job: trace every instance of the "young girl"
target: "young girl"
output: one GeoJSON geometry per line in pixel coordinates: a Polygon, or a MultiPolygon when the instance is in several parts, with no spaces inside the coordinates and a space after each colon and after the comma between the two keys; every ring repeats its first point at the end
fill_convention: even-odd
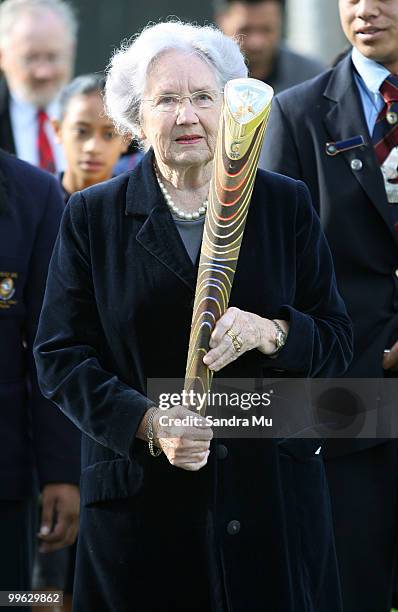
{"type": "Polygon", "coordinates": [[[113,169],[122,154],[127,151],[128,144],[123,137],[117,134],[111,120],[106,116],[103,102],[104,80],[103,76],[98,74],[90,74],[77,77],[67,85],[61,94],[60,103],[60,120],[52,120],[58,142],[62,144],[67,162],[66,170],[61,176],[61,182],[66,201],[71,193],[111,178],[114,173],[113,169]]]}

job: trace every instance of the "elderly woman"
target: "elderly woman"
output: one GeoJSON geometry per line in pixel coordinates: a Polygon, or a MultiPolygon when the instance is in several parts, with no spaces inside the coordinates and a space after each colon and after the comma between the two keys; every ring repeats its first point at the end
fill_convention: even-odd
{"type": "MultiPolygon", "coordinates": [[[[198,260],[224,84],[230,79],[248,74],[237,44],[212,27],[198,27],[177,22],[152,25],[114,55],[105,85],[107,109],[121,132],[140,137],[147,152],[142,162],[131,172],[73,195],[66,209],[52,260],[36,348],[36,358],[43,393],[60,407],[83,431],[82,507],[74,607],[75,611],[261,612],[339,612],[340,600],[327,494],[321,456],[316,453],[319,443],[312,440],[229,440],[219,444],[204,421],[171,437],[167,424],[160,428],[159,410],[147,396],[148,378],[184,378],[198,260]]],[[[336,288],[331,256],[303,184],[275,174],[258,172],[228,311],[218,320],[204,361],[211,370],[229,378],[275,376],[282,370],[294,377],[333,376],[344,372],[351,356],[351,333],[346,311],[336,288]],[[232,328],[239,332],[243,348],[236,354],[228,332],[232,328]]],[[[169,416],[191,414],[179,405],[169,410],[169,416]]]]}

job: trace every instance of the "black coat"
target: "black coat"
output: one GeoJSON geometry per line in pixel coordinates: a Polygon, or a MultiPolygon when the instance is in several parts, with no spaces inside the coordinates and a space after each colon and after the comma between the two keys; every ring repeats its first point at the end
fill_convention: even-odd
{"type": "Polygon", "coordinates": [[[10,94],[6,80],[4,78],[0,78],[0,148],[10,153],[15,154],[16,152],[15,143],[12,129],[10,113],[10,94]]]}
{"type": "Polygon", "coordinates": [[[0,151],[0,396],[1,417],[0,438],[0,499],[23,499],[33,494],[37,472],[41,486],[51,482],[78,483],[80,475],[80,435],[77,429],[42,396],[38,387],[32,349],[43,297],[49,261],[58,229],[62,211],[62,197],[56,180],[46,173],[5,153],[0,151]]]}
{"type": "MultiPolygon", "coordinates": [[[[368,130],[349,53],[334,69],[278,95],[274,100],[260,163],[262,167],[305,181],[311,192],[313,203],[318,213],[332,252],[338,287],[353,323],[354,333],[354,357],[345,377],[383,379],[385,373],[382,367],[383,351],[398,339],[398,261],[397,238],[392,225],[383,179],[368,130]],[[364,138],[365,146],[345,151],[333,156],[326,154],[326,143],[345,140],[360,135],[364,138]]],[[[355,440],[341,440],[328,444],[328,455],[335,456],[366,448],[384,441],[375,437],[355,440]]],[[[389,387],[385,386],[379,394],[384,399],[379,414],[378,433],[386,425],[387,433],[391,418],[390,410],[396,411],[395,399],[391,403],[389,387]]]]}
{"type": "Polygon", "coordinates": [[[332,252],[339,290],[345,302],[354,325],[354,358],[345,375],[351,377],[382,377],[384,373],[382,367],[383,350],[389,347],[398,337],[398,264],[397,239],[392,226],[383,179],[367,127],[359,94],[354,78],[350,54],[334,69],[278,95],[274,100],[261,161],[262,167],[305,181],[311,192],[313,203],[319,215],[332,252]],[[331,156],[326,154],[326,143],[350,138],[362,134],[366,145],[331,156]],[[359,159],[363,164],[359,169],[351,163],[359,159]]]}
{"type": "MultiPolygon", "coordinates": [[[[152,459],[144,442],[135,439],[136,429],[150,402],[145,395],[147,378],[184,378],[196,273],[155,181],[150,152],[134,171],[74,195],[67,205],[52,260],[36,346],[36,357],[42,389],[83,430],[82,514],[77,573],[75,610],[183,610],[253,612],[268,609],[274,612],[336,612],[341,608],[322,459],[314,454],[318,441],[230,440],[221,445],[214,442],[207,467],[195,473],[173,468],[163,455],[152,459]]],[[[300,376],[337,375],[345,370],[351,357],[350,323],[336,289],[330,253],[304,185],[274,174],[260,172],[256,181],[230,304],[263,316],[287,318],[291,324],[287,344],[275,360],[253,350],[223,370],[224,376],[261,377],[282,368],[300,376]]]]}

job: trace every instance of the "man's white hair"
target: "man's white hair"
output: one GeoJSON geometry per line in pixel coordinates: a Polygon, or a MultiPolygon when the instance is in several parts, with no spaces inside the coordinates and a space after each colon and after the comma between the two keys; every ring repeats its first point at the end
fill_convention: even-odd
{"type": "Polygon", "coordinates": [[[147,78],[154,61],[167,50],[176,50],[186,53],[195,53],[205,61],[214,71],[221,90],[229,79],[247,77],[247,69],[244,58],[237,43],[213,26],[200,26],[178,21],[170,21],[147,26],[130,40],[124,43],[114,54],[108,66],[105,93],[105,102],[107,113],[114,122],[119,132],[133,136],[138,140],[140,139],[140,111],[147,78]]]}
{"type": "Polygon", "coordinates": [[[25,13],[36,15],[41,14],[43,10],[49,10],[55,13],[64,22],[72,43],[76,44],[78,24],[73,7],[63,0],[4,0],[0,5],[0,47],[4,47],[7,43],[7,39],[14,25],[20,16],[25,13]]]}

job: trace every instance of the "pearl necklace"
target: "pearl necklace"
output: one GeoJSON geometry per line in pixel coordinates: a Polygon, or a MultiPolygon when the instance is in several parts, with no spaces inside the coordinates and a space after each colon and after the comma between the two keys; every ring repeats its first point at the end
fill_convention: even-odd
{"type": "Polygon", "coordinates": [[[196,220],[205,215],[207,208],[208,204],[208,200],[204,201],[197,211],[190,213],[178,208],[174,203],[165,186],[161,180],[156,169],[155,170],[155,174],[161,191],[165,199],[168,206],[173,213],[180,218],[186,220],[196,220]]]}

